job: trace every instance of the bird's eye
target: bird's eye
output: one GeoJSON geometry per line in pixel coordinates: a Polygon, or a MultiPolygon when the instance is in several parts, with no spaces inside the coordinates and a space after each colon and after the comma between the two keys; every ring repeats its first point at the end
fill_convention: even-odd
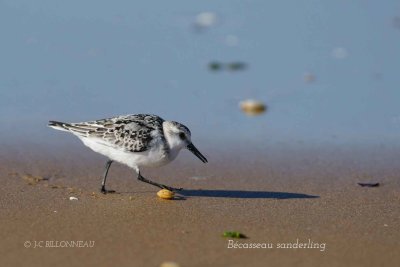
{"type": "Polygon", "coordinates": [[[182,132],[180,132],[179,135],[180,139],[183,140],[185,139],[185,134],[182,132]]]}

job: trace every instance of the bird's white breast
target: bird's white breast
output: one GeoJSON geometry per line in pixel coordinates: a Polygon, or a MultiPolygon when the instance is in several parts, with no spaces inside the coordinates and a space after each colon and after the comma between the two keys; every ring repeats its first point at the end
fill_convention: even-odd
{"type": "Polygon", "coordinates": [[[168,153],[163,149],[163,144],[161,139],[157,139],[153,140],[151,148],[149,150],[142,152],[131,152],[121,149],[116,148],[104,142],[100,139],[96,139],[84,137],[80,137],[83,143],[94,151],[103,155],[113,160],[126,165],[130,167],[135,169],[138,167],[155,167],[164,165],[170,162],[177,156],[178,152],[168,153]]]}

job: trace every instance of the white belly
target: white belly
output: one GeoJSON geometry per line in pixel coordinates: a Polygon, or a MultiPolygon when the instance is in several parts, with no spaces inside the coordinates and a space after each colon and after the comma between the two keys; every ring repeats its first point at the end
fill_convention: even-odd
{"type": "Polygon", "coordinates": [[[136,170],[137,168],[142,167],[155,167],[164,165],[170,162],[176,157],[177,153],[171,157],[163,150],[161,145],[155,145],[152,149],[142,152],[129,152],[122,150],[117,149],[112,147],[105,144],[99,143],[98,140],[84,137],[80,137],[83,143],[94,151],[103,155],[109,158],[114,161],[124,164],[136,170]]]}

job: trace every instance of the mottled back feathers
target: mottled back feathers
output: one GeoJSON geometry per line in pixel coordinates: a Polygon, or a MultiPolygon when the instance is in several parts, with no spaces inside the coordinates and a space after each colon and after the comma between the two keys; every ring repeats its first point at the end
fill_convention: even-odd
{"type": "Polygon", "coordinates": [[[101,143],[114,147],[122,148],[127,151],[134,152],[142,152],[147,150],[150,148],[150,144],[153,140],[154,136],[159,136],[160,138],[164,138],[162,125],[164,121],[163,119],[155,115],[142,114],[132,115],[121,116],[93,121],[76,123],[66,123],[51,121],[48,126],[62,128],[83,137],[95,137],[104,141],[101,143]]]}

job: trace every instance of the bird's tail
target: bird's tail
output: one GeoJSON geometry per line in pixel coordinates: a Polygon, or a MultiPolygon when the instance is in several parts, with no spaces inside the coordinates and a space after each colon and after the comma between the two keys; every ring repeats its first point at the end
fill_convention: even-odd
{"type": "Polygon", "coordinates": [[[49,122],[48,126],[54,129],[64,131],[69,131],[69,128],[72,126],[68,123],[61,122],[55,121],[49,121],[49,122]]]}

